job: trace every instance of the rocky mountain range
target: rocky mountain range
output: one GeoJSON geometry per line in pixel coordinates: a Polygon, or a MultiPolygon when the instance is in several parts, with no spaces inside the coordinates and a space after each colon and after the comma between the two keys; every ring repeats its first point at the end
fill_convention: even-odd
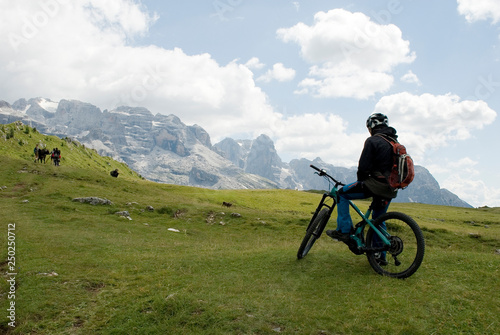
{"type": "MultiPolygon", "coordinates": [[[[276,151],[273,141],[267,135],[261,135],[253,140],[238,140],[227,138],[220,142],[212,145],[209,134],[198,125],[187,126],[175,115],[153,114],[145,108],[119,107],[111,111],[103,110],[89,103],[72,100],[63,100],[56,102],[41,98],[16,100],[12,105],[4,101],[0,101],[0,123],[5,124],[20,121],[33,127],[42,133],[75,139],[98,152],[124,162],[147,179],[158,182],[218,189],[285,188],[302,190],[315,189],[328,189],[328,184],[314,173],[308,165],[312,164],[325,169],[342,181],[350,181],[356,179],[356,169],[336,167],[317,158],[313,162],[306,159],[295,159],[288,163],[283,162],[276,151]]],[[[415,180],[408,188],[399,192],[396,202],[411,202],[466,207],[471,207],[448,190],[440,188],[438,183],[424,167],[417,166],[415,180]]]]}

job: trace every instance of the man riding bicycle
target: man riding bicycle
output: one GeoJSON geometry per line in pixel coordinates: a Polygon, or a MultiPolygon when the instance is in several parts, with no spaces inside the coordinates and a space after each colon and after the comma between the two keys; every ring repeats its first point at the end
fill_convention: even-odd
{"type": "MultiPolygon", "coordinates": [[[[366,139],[362,153],[359,160],[357,174],[357,181],[344,186],[338,191],[337,218],[337,230],[327,230],[326,234],[334,239],[346,242],[353,230],[352,220],[349,211],[349,200],[362,199],[373,197],[372,207],[373,211],[372,218],[375,219],[381,215],[386,213],[391,200],[397,196],[397,189],[392,188],[387,181],[390,174],[393,162],[393,149],[390,143],[386,141],[383,137],[393,141],[397,139],[396,131],[393,127],[389,127],[388,117],[380,113],[374,113],[367,118],[366,125],[371,136],[366,139]]],[[[379,263],[386,263],[385,258],[385,253],[380,255],[379,263]]]]}

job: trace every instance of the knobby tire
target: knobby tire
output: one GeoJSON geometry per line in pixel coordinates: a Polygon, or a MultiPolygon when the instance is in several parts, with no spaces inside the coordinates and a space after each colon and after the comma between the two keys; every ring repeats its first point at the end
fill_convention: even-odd
{"type": "Polygon", "coordinates": [[[316,240],[320,237],[329,219],[329,212],[328,208],[323,208],[318,214],[308,228],[300,246],[298,250],[297,257],[299,260],[306,256],[314,244],[316,240]]]}
{"type": "MultiPolygon", "coordinates": [[[[416,222],[409,216],[403,213],[395,212],[389,212],[377,218],[374,223],[376,227],[380,227],[381,224],[385,224],[386,230],[391,236],[391,246],[386,253],[386,258],[387,264],[383,265],[376,259],[377,253],[372,251],[366,253],[369,263],[376,272],[382,275],[397,278],[407,278],[416,272],[420,266],[423,260],[425,251],[425,243],[422,231],[416,222]]],[[[371,227],[366,234],[366,244],[368,248],[375,248],[380,247],[380,243],[376,234],[371,227]]]]}

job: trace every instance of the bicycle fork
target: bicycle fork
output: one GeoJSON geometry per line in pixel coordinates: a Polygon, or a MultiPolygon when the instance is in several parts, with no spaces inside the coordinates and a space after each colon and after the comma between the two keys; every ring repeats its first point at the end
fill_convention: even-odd
{"type": "Polygon", "coordinates": [[[314,221],[319,213],[323,208],[324,207],[328,208],[328,221],[334,209],[336,204],[336,200],[335,199],[331,194],[327,193],[326,193],[324,194],[323,194],[322,198],[313,216],[310,221],[306,230],[310,230],[309,229],[311,225],[314,221]],[[326,204],[324,200],[329,197],[333,199],[333,204],[331,205],[326,204]]]}

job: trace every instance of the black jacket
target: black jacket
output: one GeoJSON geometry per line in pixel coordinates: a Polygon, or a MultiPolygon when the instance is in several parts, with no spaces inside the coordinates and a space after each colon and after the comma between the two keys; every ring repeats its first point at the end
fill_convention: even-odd
{"type": "Polygon", "coordinates": [[[373,129],[372,134],[365,142],[364,147],[359,160],[357,175],[358,181],[365,182],[366,185],[374,194],[392,198],[396,196],[397,192],[391,188],[387,182],[387,179],[390,174],[393,162],[393,151],[391,144],[384,140],[380,135],[393,140],[397,140],[396,130],[391,127],[381,127],[383,128],[373,129]],[[374,183],[373,180],[380,182],[382,185],[373,186],[379,183],[374,183]]]}

